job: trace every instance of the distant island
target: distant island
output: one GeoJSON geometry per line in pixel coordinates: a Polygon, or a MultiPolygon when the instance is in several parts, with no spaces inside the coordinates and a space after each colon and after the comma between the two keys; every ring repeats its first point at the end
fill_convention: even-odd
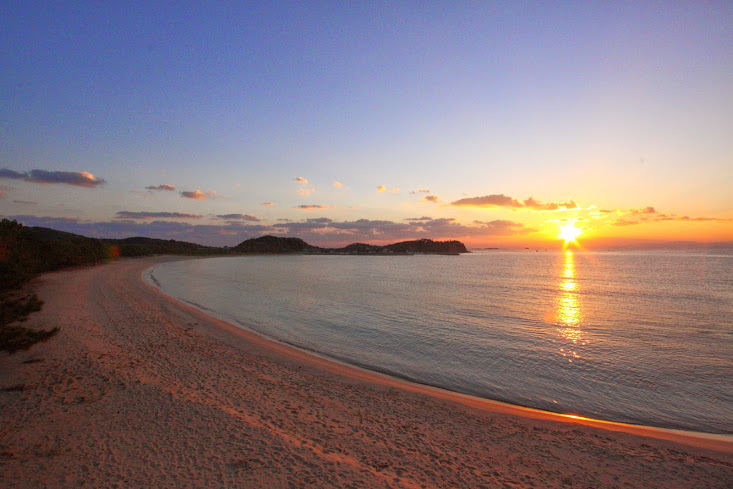
{"type": "Polygon", "coordinates": [[[464,244],[457,240],[443,241],[435,241],[428,239],[405,241],[382,246],[360,243],[356,243],[340,248],[326,248],[313,246],[298,238],[266,236],[246,240],[233,248],[236,252],[245,253],[265,253],[272,254],[293,253],[316,254],[368,255],[446,254],[454,255],[468,252],[464,244]]]}

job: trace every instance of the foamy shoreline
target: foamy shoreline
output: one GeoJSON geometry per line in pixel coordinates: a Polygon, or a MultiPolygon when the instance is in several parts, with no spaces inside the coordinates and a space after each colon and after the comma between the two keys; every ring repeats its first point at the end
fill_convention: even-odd
{"type": "Polygon", "coordinates": [[[23,385],[24,389],[0,393],[0,463],[4,487],[63,487],[77,485],[135,487],[150,485],[199,487],[229,485],[260,487],[495,487],[621,487],[625,485],[656,487],[722,487],[733,478],[733,444],[729,439],[569,417],[480,399],[401,380],[331,361],[248,332],[171,298],[141,280],[141,273],[152,265],[177,258],[156,257],[50,274],[39,280],[39,294],[47,305],[28,322],[30,326],[62,328],[55,339],[14,356],[0,356],[0,388],[23,385]]]}

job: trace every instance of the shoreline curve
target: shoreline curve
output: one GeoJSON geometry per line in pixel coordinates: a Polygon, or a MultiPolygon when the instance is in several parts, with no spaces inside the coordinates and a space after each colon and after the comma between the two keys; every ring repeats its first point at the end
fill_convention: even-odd
{"type": "Polygon", "coordinates": [[[486,400],[409,382],[332,361],[262,337],[204,313],[161,292],[143,280],[142,273],[154,264],[190,257],[162,256],[131,259],[44,274],[29,285],[46,304],[23,325],[33,329],[60,328],[54,338],[12,355],[0,353],[0,464],[3,487],[158,487],[389,488],[570,487],[721,488],[733,481],[733,444],[709,438],[563,416],[486,400]]]}
{"type": "MultiPolygon", "coordinates": [[[[242,323],[235,324],[224,316],[204,306],[166,294],[156,279],[149,272],[168,261],[162,261],[141,271],[141,281],[152,290],[181,306],[193,309],[226,326],[253,336],[271,347],[288,355],[297,354],[298,358],[313,362],[319,366],[340,374],[388,386],[393,386],[430,395],[480,409],[503,412],[526,417],[573,423],[601,428],[610,431],[621,432],[677,442],[688,445],[733,453],[733,434],[712,433],[644,425],[592,418],[573,414],[564,414],[463,393],[445,388],[424,383],[387,372],[375,370],[326,355],[268,335],[255,330],[242,323]],[[146,278],[146,274],[156,285],[151,284],[146,278]]],[[[206,259],[211,257],[203,257],[191,259],[206,259]]]]}

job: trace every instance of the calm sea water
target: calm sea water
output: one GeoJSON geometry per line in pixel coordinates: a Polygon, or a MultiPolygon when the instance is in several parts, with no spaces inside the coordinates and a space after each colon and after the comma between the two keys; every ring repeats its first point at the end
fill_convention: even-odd
{"type": "Polygon", "coordinates": [[[717,433],[733,433],[733,253],[641,252],[571,253],[487,251],[458,256],[245,256],[182,261],[158,265],[150,272],[164,292],[259,333],[352,364],[468,394],[553,411],[610,420],[717,433]]]}

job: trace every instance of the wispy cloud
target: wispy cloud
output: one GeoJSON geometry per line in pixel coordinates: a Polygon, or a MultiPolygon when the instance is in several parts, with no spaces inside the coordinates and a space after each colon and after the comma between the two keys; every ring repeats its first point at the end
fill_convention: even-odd
{"type": "Polygon", "coordinates": [[[223,215],[217,215],[216,217],[221,219],[233,221],[240,221],[259,222],[262,220],[254,215],[248,214],[225,214],[223,215]]]}
{"type": "Polygon", "coordinates": [[[309,210],[319,210],[328,209],[329,207],[330,206],[322,205],[305,204],[297,206],[298,209],[309,210]]]}
{"type": "Polygon", "coordinates": [[[305,188],[300,188],[296,191],[298,195],[304,196],[308,196],[317,190],[313,187],[307,187],[305,188]]]}
{"type": "Polygon", "coordinates": [[[115,214],[119,217],[117,218],[128,219],[171,219],[169,218],[178,219],[199,219],[203,216],[197,214],[193,214],[174,212],[144,212],[120,211],[115,214]]]}
{"type": "Polygon", "coordinates": [[[274,204],[274,202],[270,201],[266,202],[263,202],[259,204],[262,206],[273,206],[274,204]]]}
{"type": "Polygon", "coordinates": [[[175,191],[175,187],[173,185],[165,184],[161,184],[163,185],[154,186],[150,186],[144,187],[149,190],[162,191],[175,191]]]}
{"type": "Polygon", "coordinates": [[[458,200],[451,203],[450,205],[455,206],[489,207],[520,207],[523,205],[519,201],[503,194],[494,194],[480,197],[471,197],[458,200]]]}
{"type": "Polygon", "coordinates": [[[377,192],[382,193],[386,192],[388,190],[392,193],[399,193],[400,189],[396,187],[391,187],[389,188],[384,185],[381,185],[377,187],[377,192]]]}
{"type": "Polygon", "coordinates": [[[302,177],[297,177],[293,179],[295,181],[302,184],[308,184],[308,180],[306,178],[302,177]]]}
{"type": "Polygon", "coordinates": [[[382,193],[386,191],[386,187],[385,185],[381,185],[377,187],[377,192],[378,192],[382,193]]]}
{"type": "Polygon", "coordinates": [[[697,217],[684,216],[680,216],[673,214],[666,214],[658,212],[654,207],[648,206],[643,208],[623,210],[607,211],[602,210],[599,212],[608,213],[616,213],[618,216],[616,220],[610,223],[614,226],[632,226],[647,223],[669,221],[692,222],[713,222],[724,223],[733,222],[732,218],[721,218],[701,216],[697,217]]]}
{"type": "Polygon", "coordinates": [[[480,207],[484,208],[501,207],[516,209],[530,209],[540,211],[571,210],[579,208],[578,204],[571,200],[564,203],[543,203],[538,201],[531,197],[523,201],[501,194],[493,194],[479,197],[471,197],[458,200],[451,203],[450,206],[480,207]]]}
{"type": "Polygon", "coordinates": [[[83,172],[51,171],[35,169],[28,172],[19,172],[5,168],[0,169],[0,178],[21,180],[34,183],[45,184],[64,184],[81,187],[92,188],[102,185],[106,183],[105,179],[98,178],[88,172],[83,172]]]}
{"type": "Polygon", "coordinates": [[[342,183],[337,181],[333,181],[332,183],[334,187],[339,188],[343,187],[342,186],[342,183]]]}
{"type": "Polygon", "coordinates": [[[422,200],[423,202],[432,203],[439,203],[440,201],[440,199],[435,195],[426,195],[422,200]]]}
{"type": "Polygon", "coordinates": [[[430,193],[430,189],[428,188],[418,188],[410,192],[410,194],[425,193],[430,193]]]}
{"type": "Polygon", "coordinates": [[[633,215],[643,215],[656,214],[657,212],[654,207],[650,206],[640,209],[630,209],[628,212],[633,215]]]}

